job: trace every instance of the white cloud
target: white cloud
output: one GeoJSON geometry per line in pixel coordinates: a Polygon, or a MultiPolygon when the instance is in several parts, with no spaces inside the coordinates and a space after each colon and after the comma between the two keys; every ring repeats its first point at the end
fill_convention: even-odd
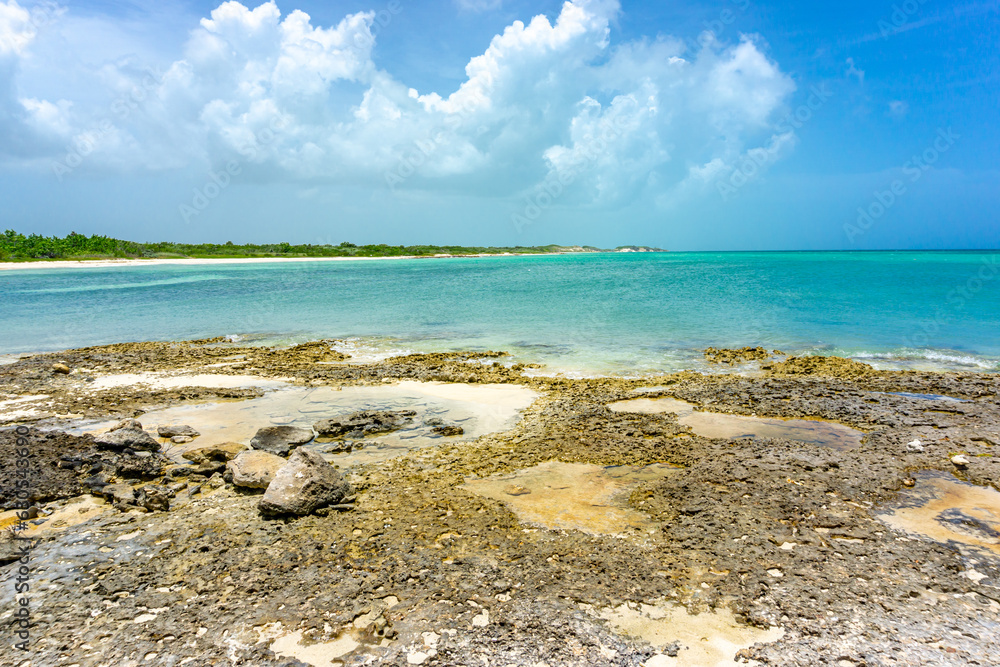
{"type": "MultiPolygon", "coordinates": [[[[379,68],[372,59],[374,11],[348,15],[334,27],[314,26],[309,15],[297,10],[283,16],[273,1],[251,9],[234,0],[220,5],[192,31],[181,58],[151,78],[133,65],[109,64],[104,77],[111,95],[125,96],[125,107],[80,109],[69,103],[35,99],[17,104],[39,132],[94,143],[86,167],[161,170],[201,163],[215,168],[235,158],[259,178],[359,183],[380,188],[447,189],[502,196],[528,191],[548,178],[571,180],[564,202],[613,203],[649,193],[655,198],[716,169],[729,168],[754,147],[777,141],[769,125],[795,87],[750,36],[729,47],[712,41],[696,53],[687,53],[681,40],[662,39],[610,45],[610,28],[620,10],[618,0],[569,0],[554,20],[541,16],[511,24],[466,65],[466,79],[454,92],[416,91],[379,68]]],[[[23,11],[11,0],[3,6],[13,19],[0,24],[0,39],[19,55],[26,49],[23,11]]]]}
{"type": "Polygon", "coordinates": [[[0,58],[11,54],[20,55],[35,36],[35,29],[30,12],[21,6],[14,0],[0,4],[0,58]]]}

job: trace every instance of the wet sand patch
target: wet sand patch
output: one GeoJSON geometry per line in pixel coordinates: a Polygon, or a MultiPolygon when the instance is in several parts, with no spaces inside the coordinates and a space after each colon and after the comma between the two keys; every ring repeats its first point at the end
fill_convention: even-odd
{"type": "Polygon", "coordinates": [[[686,666],[711,667],[733,665],[736,652],[758,643],[771,643],[783,638],[784,630],[780,628],[761,629],[739,623],[729,609],[723,608],[696,615],[689,615],[684,607],[666,603],[661,605],[635,604],[624,604],[614,608],[598,610],[597,615],[607,621],[619,633],[645,641],[657,648],[672,646],[677,650],[676,657],[661,653],[646,662],[649,667],[686,666]]]}
{"type": "Polygon", "coordinates": [[[914,476],[916,483],[913,488],[903,490],[895,502],[885,506],[876,516],[893,528],[926,537],[938,542],[953,543],[988,551],[1000,557],[1000,493],[991,488],[980,487],[961,481],[946,473],[935,471],[924,471],[914,476]]]}
{"type": "Polygon", "coordinates": [[[697,435],[709,438],[781,438],[814,444],[844,451],[859,446],[864,433],[839,423],[809,419],[779,419],[696,411],[693,404],[673,398],[638,398],[609,404],[608,408],[614,412],[628,412],[646,414],[661,414],[667,412],[677,414],[679,423],[689,427],[697,435]]]}
{"type": "Polygon", "coordinates": [[[654,464],[646,466],[619,466],[605,467],[589,464],[549,461],[538,465],[512,473],[467,481],[462,487],[479,495],[501,501],[508,505],[521,521],[555,529],[574,529],[593,534],[620,534],[627,529],[646,530],[653,529],[655,524],[644,514],[627,506],[627,494],[642,483],[657,481],[671,474],[677,469],[663,464],[654,464]]]}

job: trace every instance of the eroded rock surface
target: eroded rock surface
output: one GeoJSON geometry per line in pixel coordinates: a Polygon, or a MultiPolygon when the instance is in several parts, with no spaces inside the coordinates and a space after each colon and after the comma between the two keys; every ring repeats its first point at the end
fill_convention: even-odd
{"type": "Polygon", "coordinates": [[[132,428],[117,428],[108,432],[95,437],[94,441],[99,448],[119,451],[128,449],[155,452],[161,448],[161,444],[146,431],[132,428]]]}
{"type": "Polygon", "coordinates": [[[350,437],[357,438],[391,432],[399,429],[412,420],[416,414],[413,410],[387,411],[366,410],[353,413],[340,417],[322,420],[314,424],[314,428],[319,435],[326,438],[335,438],[350,437]]]}
{"type": "Polygon", "coordinates": [[[266,515],[307,515],[320,508],[338,504],[351,493],[351,487],[331,465],[319,454],[313,451],[301,449],[293,452],[287,462],[275,474],[259,503],[260,511],[266,515]]]}
{"type": "MultiPolygon", "coordinates": [[[[925,533],[895,531],[876,515],[905,489],[921,490],[924,470],[996,488],[1000,475],[1000,377],[994,374],[885,373],[832,362],[809,362],[802,373],[746,377],[681,373],[641,380],[530,378],[479,353],[413,355],[370,365],[313,364],[303,352],[156,342],[35,356],[0,368],[0,378],[26,392],[51,394],[52,410],[77,409],[103,419],[132,417],[154,406],[222,397],[199,390],[112,390],[98,398],[74,392],[87,369],[193,368],[245,356],[238,372],[271,373],[306,383],[378,383],[399,378],[467,382],[521,382],[543,394],[514,429],[465,442],[447,441],[387,461],[343,471],[358,497],[349,513],[326,508],[276,521],[260,515],[259,498],[179,465],[189,476],[165,477],[170,511],[142,513],[135,490],[127,512],[108,511],[40,540],[32,555],[33,664],[245,664],[287,667],[311,649],[346,664],[654,665],[691,655],[691,640],[661,624],[651,604],[680,613],[713,613],[752,635],[778,627],[782,631],[727,658],[777,665],[993,664],[999,652],[1000,566],[989,548],[966,553],[925,533]],[[592,466],[671,466],[670,475],[648,480],[614,500],[645,519],[612,535],[523,523],[508,506],[541,491],[517,480],[517,474],[550,461],[592,466]],[[789,419],[823,418],[864,431],[861,445],[842,451],[788,438],[704,438],[669,414],[614,413],[606,407],[653,385],[649,399],[671,397],[723,414],[789,419]],[[511,476],[498,499],[476,496],[462,486],[495,476],[511,476]],[[635,625],[657,621],[655,644],[645,643],[635,625]],[[58,358],[78,369],[68,376],[53,376],[49,366],[58,358]]],[[[29,439],[60,480],[116,483],[116,452],[88,450],[89,437],[63,463],[50,444],[76,442],[32,428],[29,439]]],[[[934,512],[952,525],[993,539],[976,500],[976,513],[934,512]]],[[[16,570],[0,565],[0,590],[11,590],[16,570]]],[[[10,626],[0,624],[0,642],[11,644],[10,626]]],[[[4,651],[0,664],[17,664],[4,651]]]]}
{"type": "Polygon", "coordinates": [[[232,483],[236,486],[255,489],[266,489],[273,479],[278,470],[282,468],[287,462],[281,457],[267,452],[255,450],[242,451],[227,464],[227,475],[231,477],[232,483]]]}
{"type": "Polygon", "coordinates": [[[258,430],[250,442],[252,449],[264,451],[281,456],[286,457],[293,448],[311,441],[314,437],[313,431],[306,428],[283,425],[279,426],[264,427],[258,430]]]}

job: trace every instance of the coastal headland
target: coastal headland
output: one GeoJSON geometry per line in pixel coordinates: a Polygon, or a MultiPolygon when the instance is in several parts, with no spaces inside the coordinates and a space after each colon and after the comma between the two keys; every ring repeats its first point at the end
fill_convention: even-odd
{"type": "Polygon", "coordinates": [[[0,589],[20,606],[0,608],[1,665],[211,665],[667,665],[764,664],[777,665],[992,664],[1000,651],[1000,378],[998,374],[885,371],[834,356],[773,359],[765,349],[710,350],[719,373],[682,372],[643,378],[566,379],[509,361],[503,351],[418,354],[360,363],[323,341],[282,348],[244,346],[220,337],[198,341],[126,343],[31,355],[0,367],[0,525],[0,589]]]}

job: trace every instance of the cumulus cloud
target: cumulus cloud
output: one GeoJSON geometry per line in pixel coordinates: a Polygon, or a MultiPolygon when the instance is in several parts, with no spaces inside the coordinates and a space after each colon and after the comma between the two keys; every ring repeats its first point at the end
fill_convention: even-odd
{"type": "Polygon", "coordinates": [[[42,6],[34,14],[18,4],[16,0],[0,1],[0,157],[31,161],[39,155],[54,149],[55,143],[70,131],[68,114],[71,104],[63,99],[53,102],[31,98],[23,98],[19,96],[18,78],[22,58],[26,56],[39,28],[57,17],[61,11],[58,7],[42,6]]]}
{"type": "MultiPolygon", "coordinates": [[[[526,192],[551,179],[566,182],[567,202],[611,203],[650,192],[655,198],[733,166],[757,146],[791,145],[769,126],[795,87],[750,35],[728,45],[705,39],[697,52],[689,52],[680,40],[662,39],[611,44],[611,25],[621,9],[617,0],[567,0],[553,20],[541,15],[511,24],[465,66],[466,78],[454,91],[417,91],[378,67],[371,56],[381,16],[373,11],[350,14],[333,27],[319,27],[301,10],[282,15],[274,1],[250,8],[234,0],[221,4],[192,31],[181,58],[159,73],[112,64],[105,78],[126,103],[113,111],[75,109],[70,102],[11,98],[17,61],[31,43],[31,28],[16,1],[8,0],[0,14],[0,64],[12,63],[0,103],[5,112],[15,107],[37,130],[91,144],[88,167],[170,169],[198,163],[214,169],[234,159],[261,177],[333,182],[357,182],[400,189],[453,189],[502,196],[526,192]]],[[[471,10],[498,3],[464,0],[471,10]]]]}

